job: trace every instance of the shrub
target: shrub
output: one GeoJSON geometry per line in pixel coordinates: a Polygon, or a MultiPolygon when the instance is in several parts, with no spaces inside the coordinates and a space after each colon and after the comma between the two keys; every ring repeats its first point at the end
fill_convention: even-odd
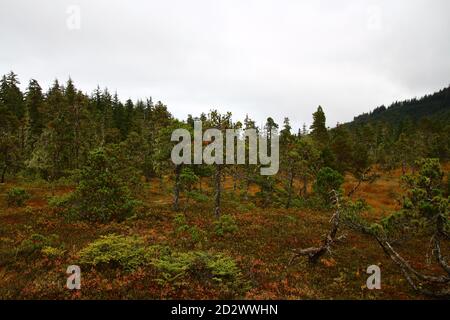
{"type": "Polygon", "coordinates": [[[48,203],[50,207],[59,208],[66,208],[71,205],[70,204],[73,199],[73,193],[67,193],[60,196],[55,196],[51,197],[48,201],[48,203]]]}
{"type": "Polygon", "coordinates": [[[222,215],[219,219],[214,222],[214,226],[215,234],[219,236],[222,236],[227,233],[233,233],[237,231],[238,229],[234,217],[230,215],[222,215]]]}
{"type": "Polygon", "coordinates": [[[207,202],[211,199],[206,195],[201,193],[194,190],[193,191],[187,192],[188,197],[192,199],[197,202],[207,202]]]}
{"type": "Polygon", "coordinates": [[[313,187],[314,191],[326,204],[330,204],[331,191],[333,190],[340,191],[342,183],[344,182],[343,176],[338,172],[328,167],[323,167],[318,173],[313,187]]]}
{"type": "Polygon", "coordinates": [[[29,200],[30,196],[28,192],[25,189],[21,188],[11,188],[6,195],[7,201],[8,206],[13,206],[20,207],[24,206],[26,201],[29,200]]]}
{"type": "Polygon", "coordinates": [[[186,219],[184,214],[177,214],[176,216],[175,214],[174,222],[177,227],[176,230],[176,232],[181,232],[185,230],[188,227],[186,219]]]}
{"type": "Polygon", "coordinates": [[[183,235],[187,235],[189,239],[187,239],[189,244],[193,244],[194,245],[202,242],[205,238],[205,232],[197,227],[198,226],[189,226],[184,215],[182,214],[177,214],[175,217],[174,221],[176,226],[175,233],[178,236],[183,235]]]}
{"type": "Polygon", "coordinates": [[[194,185],[198,183],[199,179],[198,177],[191,168],[187,167],[183,167],[181,172],[180,175],[180,182],[183,190],[191,191],[194,185]]]}
{"type": "Polygon", "coordinates": [[[185,252],[171,251],[169,247],[158,245],[146,245],[143,239],[138,237],[114,235],[116,234],[111,234],[101,237],[90,244],[79,252],[80,262],[81,264],[99,268],[103,267],[120,268],[126,271],[134,271],[139,267],[152,266],[159,275],[158,282],[164,284],[169,282],[176,285],[184,284],[184,278],[189,277],[204,283],[220,284],[233,291],[246,288],[246,282],[242,281],[242,276],[240,270],[232,258],[224,254],[201,251],[191,251],[185,252]]]}
{"type": "Polygon", "coordinates": [[[274,200],[276,185],[276,178],[271,176],[259,176],[259,175],[255,178],[254,182],[259,186],[260,190],[254,195],[262,201],[261,206],[266,207],[270,204],[274,203],[276,201],[274,200]]]}
{"type": "Polygon", "coordinates": [[[444,221],[448,221],[448,204],[449,199],[443,196],[443,187],[442,182],[444,174],[440,166],[439,159],[423,159],[415,163],[420,169],[416,175],[408,175],[403,178],[409,188],[407,195],[404,202],[404,210],[409,212],[409,215],[416,219],[422,220],[423,221],[435,223],[438,217],[444,221]]]}
{"type": "Polygon", "coordinates": [[[54,246],[58,239],[58,236],[53,234],[47,237],[43,235],[39,234],[32,234],[30,238],[22,241],[17,250],[18,254],[22,254],[24,255],[31,256],[45,248],[45,247],[54,246]]]}
{"type": "Polygon", "coordinates": [[[49,258],[59,258],[63,256],[65,252],[66,251],[60,248],[48,246],[45,246],[45,247],[41,249],[41,253],[45,256],[49,258]]]}
{"type": "Polygon", "coordinates": [[[202,251],[191,251],[189,252],[178,252],[162,255],[158,258],[152,260],[152,264],[157,270],[161,272],[162,278],[159,282],[172,282],[185,276],[190,276],[201,281],[208,281],[232,284],[240,281],[241,275],[240,271],[233,259],[223,254],[218,254],[202,251]]]}
{"type": "Polygon", "coordinates": [[[139,267],[147,263],[147,252],[143,238],[135,237],[129,237],[112,234],[105,236],[103,236],[91,243],[79,252],[80,262],[82,264],[93,266],[100,266],[120,267],[128,271],[132,271],[139,267]]]}
{"type": "Polygon", "coordinates": [[[132,198],[130,190],[125,179],[119,172],[115,158],[102,149],[98,149],[91,152],[86,166],[81,170],[80,177],[80,182],[73,197],[73,201],[80,218],[91,221],[107,222],[113,220],[123,220],[128,217],[132,216],[134,209],[140,203],[132,198]]]}

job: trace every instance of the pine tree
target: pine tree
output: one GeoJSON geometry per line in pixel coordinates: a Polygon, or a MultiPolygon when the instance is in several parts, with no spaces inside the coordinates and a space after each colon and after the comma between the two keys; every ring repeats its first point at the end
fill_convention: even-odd
{"type": "Polygon", "coordinates": [[[28,114],[28,138],[27,136],[28,148],[29,150],[33,150],[35,145],[39,138],[45,126],[45,105],[44,98],[41,87],[36,80],[32,79],[29,83],[26,93],[25,101],[28,114]]]}
{"type": "Polygon", "coordinates": [[[313,123],[310,128],[311,130],[311,135],[315,142],[316,142],[322,147],[327,145],[328,141],[329,138],[328,133],[326,126],[326,119],[325,115],[321,106],[319,106],[317,110],[313,115],[313,123]]]}
{"type": "Polygon", "coordinates": [[[353,154],[351,137],[349,131],[343,125],[339,125],[333,130],[333,134],[331,144],[331,149],[336,159],[336,168],[341,174],[348,170],[351,166],[352,158],[353,154]]]}

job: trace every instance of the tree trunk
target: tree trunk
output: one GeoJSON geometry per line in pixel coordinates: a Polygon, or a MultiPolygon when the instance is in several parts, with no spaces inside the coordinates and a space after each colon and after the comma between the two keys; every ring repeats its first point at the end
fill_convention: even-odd
{"type": "Polygon", "coordinates": [[[333,189],[333,200],[335,204],[336,208],[334,213],[330,221],[331,227],[328,233],[322,242],[322,245],[318,247],[312,247],[304,249],[299,250],[295,250],[293,255],[289,263],[292,264],[295,259],[302,256],[308,256],[310,262],[315,263],[326,253],[330,251],[331,246],[343,237],[337,237],[338,232],[340,224],[340,212],[341,210],[338,193],[333,189]]]}
{"type": "Polygon", "coordinates": [[[220,216],[220,210],[221,190],[221,165],[216,165],[215,180],[215,204],[214,213],[216,218],[218,219],[220,216]]]}
{"type": "Polygon", "coordinates": [[[4,183],[5,181],[5,177],[9,161],[8,158],[9,154],[7,146],[4,150],[3,154],[4,158],[4,166],[2,172],[1,179],[1,183],[4,183]]]}
{"type": "Polygon", "coordinates": [[[180,185],[180,179],[181,169],[181,165],[177,165],[175,168],[175,175],[174,194],[174,198],[173,209],[176,211],[180,210],[179,209],[179,203],[180,185]]]}
{"type": "Polygon", "coordinates": [[[290,205],[291,205],[292,197],[293,184],[294,176],[293,170],[291,168],[289,175],[288,195],[288,197],[286,205],[286,209],[289,209],[290,205]]]}
{"type": "Polygon", "coordinates": [[[303,192],[302,190],[303,197],[306,197],[307,193],[307,175],[305,174],[304,173],[302,178],[303,180],[303,192]]]}
{"type": "Polygon", "coordinates": [[[237,167],[235,166],[233,177],[233,191],[236,192],[237,188],[237,175],[238,177],[237,167]]]}
{"type": "Polygon", "coordinates": [[[4,165],[2,172],[1,179],[1,183],[4,183],[5,182],[5,178],[7,167],[7,165],[4,165]]]}
{"type": "Polygon", "coordinates": [[[357,190],[360,186],[362,182],[362,178],[358,180],[358,182],[347,195],[347,197],[351,197],[357,190]]]}

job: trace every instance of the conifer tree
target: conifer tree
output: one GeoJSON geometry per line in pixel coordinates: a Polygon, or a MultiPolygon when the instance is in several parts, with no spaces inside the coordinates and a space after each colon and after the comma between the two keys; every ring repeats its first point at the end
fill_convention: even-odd
{"type": "Polygon", "coordinates": [[[311,135],[315,142],[319,144],[322,147],[326,146],[328,142],[329,137],[328,136],[328,132],[326,126],[326,119],[325,114],[321,106],[317,107],[317,111],[313,113],[313,123],[310,128],[311,130],[311,135]]]}

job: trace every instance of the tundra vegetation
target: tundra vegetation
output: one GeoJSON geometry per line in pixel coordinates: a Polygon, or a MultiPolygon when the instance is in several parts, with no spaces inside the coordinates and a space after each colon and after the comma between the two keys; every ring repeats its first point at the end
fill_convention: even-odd
{"type": "MultiPolygon", "coordinates": [[[[376,108],[373,112],[359,116],[349,123],[327,127],[324,109],[319,106],[313,116],[313,124],[294,132],[288,117],[280,125],[271,117],[259,128],[248,115],[242,122],[233,118],[231,113],[214,110],[182,120],[174,118],[163,103],[152,99],[122,102],[117,95],[98,87],[89,95],[78,90],[70,78],[63,86],[57,80],[45,91],[36,80],[31,80],[23,93],[17,75],[11,72],[0,79],[0,298],[97,299],[133,298],[158,299],[208,299],[231,298],[260,299],[420,299],[449,297],[450,281],[449,165],[450,149],[450,88],[423,97],[376,108]],[[277,175],[261,175],[261,161],[242,164],[172,163],[171,154],[177,142],[170,139],[175,129],[185,129],[193,139],[196,120],[202,121],[203,129],[250,131],[271,142],[276,131],[279,138],[279,169],[277,175]],[[80,265],[82,274],[81,290],[66,289],[66,270],[68,265],[80,265]],[[378,264],[381,271],[381,290],[370,290],[366,287],[367,267],[378,264]]],[[[200,141],[203,149],[214,141],[200,141]]]]}

